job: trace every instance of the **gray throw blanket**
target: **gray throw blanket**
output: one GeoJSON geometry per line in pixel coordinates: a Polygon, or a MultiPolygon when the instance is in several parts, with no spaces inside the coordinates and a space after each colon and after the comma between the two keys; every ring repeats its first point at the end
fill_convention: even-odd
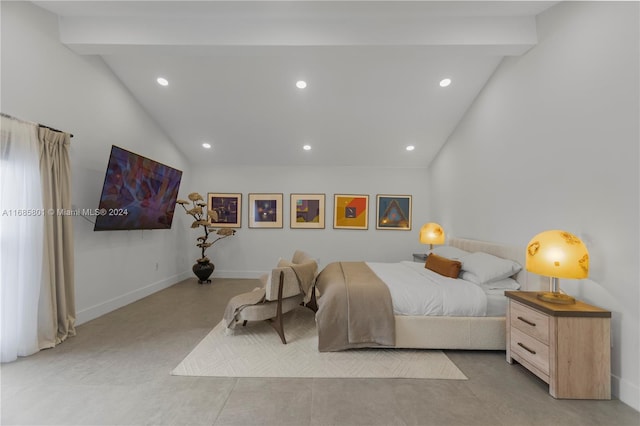
{"type": "Polygon", "coordinates": [[[318,349],[323,352],[366,347],[395,347],[395,320],[390,293],[386,284],[363,262],[338,262],[327,265],[318,276],[316,286],[323,293],[318,302],[318,310],[316,314],[316,322],[319,340],[318,349]]]}
{"type": "MultiPolygon", "coordinates": [[[[280,273],[284,273],[283,294],[283,298],[291,297],[302,292],[304,296],[304,302],[306,303],[310,300],[312,293],[312,289],[315,282],[315,274],[317,270],[317,264],[314,260],[298,264],[294,264],[285,260],[281,260],[276,268],[272,270],[271,283],[265,288],[258,288],[253,291],[241,294],[232,298],[227,305],[224,315],[224,320],[227,328],[234,328],[238,316],[241,311],[248,306],[253,306],[262,303],[274,303],[277,299],[280,273]]],[[[267,274],[260,278],[265,286],[267,274]]]]}
{"type": "Polygon", "coordinates": [[[227,328],[234,328],[236,321],[236,317],[244,307],[254,305],[263,302],[265,298],[265,288],[257,288],[253,291],[241,294],[234,297],[230,300],[226,307],[223,319],[227,328]]]}
{"type": "MultiPolygon", "coordinates": [[[[317,270],[317,264],[314,260],[309,262],[298,264],[293,264],[290,266],[293,270],[296,276],[300,289],[304,295],[304,303],[308,303],[310,301],[312,294],[312,289],[315,283],[315,279],[317,270]]],[[[316,297],[319,295],[317,293],[316,297]]]]}

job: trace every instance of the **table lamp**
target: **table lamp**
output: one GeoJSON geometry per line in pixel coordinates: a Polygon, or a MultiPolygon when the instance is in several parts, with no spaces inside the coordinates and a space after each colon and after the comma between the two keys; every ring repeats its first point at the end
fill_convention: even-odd
{"type": "Polygon", "coordinates": [[[444,244],[445,240],[445,235],[444,231],[440,225],[432,222],[433,223],[427,223],[422,226],[420,230],[420,235],[419,239],[422,244],[430,244],[430,250],[433,249],[433,244],[444,244]]]}
{"type": "Polygon", "coordinates": [[[550,292],[540,292],[537,297],[544,301],[562,304],[575,304],[575,298],[560,292],[559,283],[559,278],[582,279],[588,277],[589,267],[589,255],[586,247],[580,239],[569,232],[558,230],[548,230],[537,235],[528,243],[526,255],[526,270],[541,275],[550,276],[550,292]]]}

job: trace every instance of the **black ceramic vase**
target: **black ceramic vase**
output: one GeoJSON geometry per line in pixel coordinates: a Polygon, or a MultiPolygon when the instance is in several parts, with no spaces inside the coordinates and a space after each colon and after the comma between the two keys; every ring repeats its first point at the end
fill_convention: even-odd
{"type": "Polygon", "coordinates": [[[198,262],[192,266],[192,270],[198,278],[198,283],[200,284],[211,283],[210,276],[213,272],[215,268],[214,264],[209,261],[204,262],[198,262]]]}

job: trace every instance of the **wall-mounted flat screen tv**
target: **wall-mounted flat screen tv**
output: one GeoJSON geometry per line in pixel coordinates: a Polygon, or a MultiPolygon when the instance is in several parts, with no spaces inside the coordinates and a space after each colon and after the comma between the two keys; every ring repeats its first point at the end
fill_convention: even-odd
{"type": "Polygon", "coordinates": [[[116,146],[112,147],[99,204],[99,213],[96,217],[94,231],[116,230],[153,229],[171,229],[176,204],[176,200],[181,180],[182,171],[176,169],[116,146]]]}

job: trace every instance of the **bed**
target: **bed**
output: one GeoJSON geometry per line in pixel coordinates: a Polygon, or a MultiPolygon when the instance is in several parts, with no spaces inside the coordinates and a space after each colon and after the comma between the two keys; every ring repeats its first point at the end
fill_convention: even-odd
{"type": "MultiPolygon", "coordinates": [[[[486,301],[480,308],[469,301],[463,303],[464,308],[437,308],[428,314],[412,314],[411,307],[405,312],[399,312],[391,298],[387,298],[386,293],[394,293],[384,281],[384,268],[394,268],[393,264],[389,265],[359,262],[335,262],[326,266],[318,276],[316,286],[320,295],[317,301],[316,323],[318,330],[319,344],[318,349],[323,352],[368,347],[382,347],[438,349],[505,350],[505,315],[507,302],[502,290],[496,289],[489,291],[483,287],[486,301]],[[335,283],[339,281],[349,281],[349,287],[344,283],[335,283]]],[[[487,242],[458,238],[450,238],[446,245],[472,253],[482,252],[524,265],[524,249],[515,248],[487,242]]],[[[515,280],[522,290],[540,290],[544,284],[540,277],[530,274],[523,268],[509,278],[515,280]]],[[[461,287],[458,293],[474,293],[478,298],[478,290],[470,287],[466,279],[452,280],[451,283],[461,287]]],[[[425,267],[418,262],[412,265],[404,264],[401,268],[415,269],[417,274],[425,267]]],[[[451,284],[440,287],[453,287],[451,284]]]]}

